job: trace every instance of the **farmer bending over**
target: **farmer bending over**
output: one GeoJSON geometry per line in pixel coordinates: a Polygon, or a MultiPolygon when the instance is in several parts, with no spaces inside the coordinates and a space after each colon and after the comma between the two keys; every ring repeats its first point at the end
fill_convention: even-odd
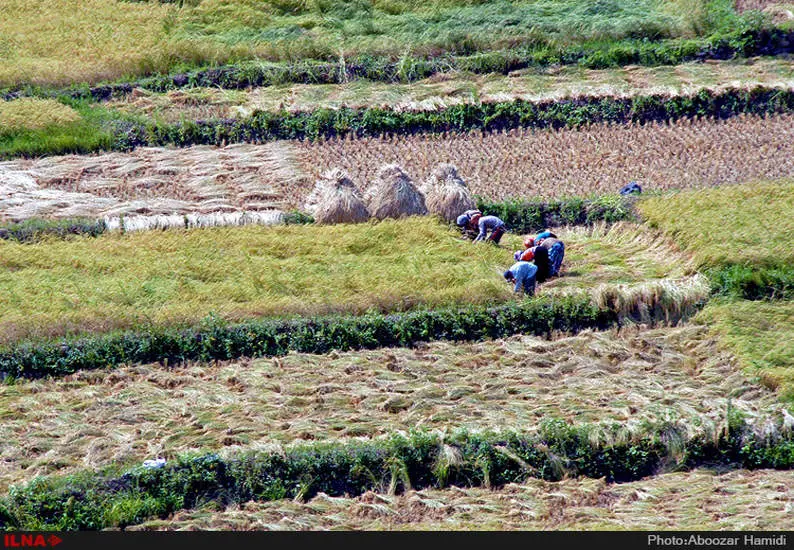
{"type": "Polygon", "coordinates": [[[534,295],[536,280],[536,274],[538,270],[537,266],[527,261],[518,261],[507,271],[504,272],[504,277],[509,283],[514,284],[514,292],[519,292],[523,289],[525,295],[530,296],[534,295]]]}
{"type": "Polygon", "coordinates": [[[486,241],[498,245],[501,239],[502,235],[506,232],[507,228],[504,222],[498,217],[488,215],[490,216],[481,216],[478,221],[477,225],[479,232],[473,242],[486,241]],[[486,237],[486,236],[490,230],[490,235],[486,237]]]}
{"type": "MultiPolygon", "coordinates": [[[[563,242],[558,239],[556,235],[547,230],[539,234],[535,238],[529,237],[523,243],[528,250],[532,250],[536,259],[539,255],[539,248],[543,248],[547,252],[541,252],[540,256],[546,256],[547,260],[540,258],[541,262],[546,261],[548,265],[548,269],[547,273],[538,273],[538,279],[540,283],[547,278],[558,275],[564,256],[565,247],[563,242]]],[[[539,265],[540,270],[544,271],[543,267],[539,265]]],[[[538,260],[534,263],[538,264],[538,260]]]]}

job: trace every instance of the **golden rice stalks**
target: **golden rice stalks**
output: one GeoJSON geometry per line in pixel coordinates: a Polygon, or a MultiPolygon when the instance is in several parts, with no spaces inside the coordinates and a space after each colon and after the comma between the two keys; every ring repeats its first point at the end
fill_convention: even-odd
{"type": "Polygon", "coordinates": [[[664,279],[633,285],[601,285],[591,292],[597,306],[614,310],[623,321],[636,322],[649,325],[656,324],[662,319],[668,324],[675,324],[692,314],[696,305],[706,300],[710,293],[710,285],[706,276],[699,274],[681,279],[664,279]]]}
{"type": "Polygon", "coordinates": [[[426,180],[422,184],[419,190],[425,194],[427,210],[432,214],[436,214],[445,220],[452,221],[464,211],[474,208],[475,204],[467,185],[465,181],[458,175],[457,170],[453,164],[444,163],[437,166],[426,180]]]}
{"type": "Polygon", "coordinates": [[[395,164],[381,166],[378,172],[376,180],[367,193],[367,197],[373,217],[380,219],[405,217],[415,215],[424,215],[428,213],[424,196],[419,190],[411,179],[399,165],[395,164]]]}
{"type": "Polygon", "coordinates": [[[306,203],[306,208],[314,217],[316,222],[320,224],[351,223],[364,222],[370,218],[370,213],[362,198],[361,193],[345,172],[339,169],[333,169],[323,174],[322,178],[318,180],[306,203]]]}
{"type": "Polygon", "coordinates": [[[52,99],[26,98],[22,98],[10,101],[0,100],[0,129],[7,130],[35,130],[45,128],[49,126],[68,124],[78,121],[82,118],[79,113],[70,107],[52,99]]]}

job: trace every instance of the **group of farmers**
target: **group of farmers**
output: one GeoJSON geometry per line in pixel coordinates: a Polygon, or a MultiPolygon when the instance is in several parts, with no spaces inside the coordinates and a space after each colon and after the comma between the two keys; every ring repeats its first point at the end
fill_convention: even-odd
{"type": "MultiPolygon", "coordinates": [[[[525,249],[516,251],[513,255],[515,262],[503,275],[508,282],[514,286],[514,292],[522,292],[526,295],[534,295],[536,283],[541,283],[551,277],[558,275],[563,260],[565,247],[563,242],[554,234],[547,230],[533,237],[525,237],[523,244],[525,249]]],[[[485,216],[478,210],[468,210],[456,218],[456,224],[466,232],[476,232],[473,241],[477,242],[486,241],[498,245],[503,235],[507,230],[506,224],[499,217],[490,215],[485,216]]]]}

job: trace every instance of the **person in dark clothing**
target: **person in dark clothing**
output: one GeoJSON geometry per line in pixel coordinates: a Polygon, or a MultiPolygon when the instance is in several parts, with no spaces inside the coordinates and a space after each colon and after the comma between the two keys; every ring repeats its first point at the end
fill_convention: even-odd
{"type": "Polygon", "coordinates": [[[536,246],[531,249],[533,256],[533,260],[538,269],[536,275],[536,279],[538,283],[541,283],[548,279],[552,275],[548,249],[547,249],[542,246],[536,246]]]}
{"type": "Polygon", "coordinates": [[[564,256],[564,243],[555,237],[550,237],[542,240],[538,246],[548,250],[549,270],[549,276],[554,276],[558,275],[564,256]]]}

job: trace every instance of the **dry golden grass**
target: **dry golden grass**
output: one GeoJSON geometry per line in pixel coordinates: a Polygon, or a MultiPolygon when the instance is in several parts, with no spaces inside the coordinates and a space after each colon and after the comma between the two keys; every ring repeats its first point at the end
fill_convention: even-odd
{"type": "Polygon", "coordinates": [[[541,131],[519,130],[497,134],[480,133],[334,140],[313,143],[281,141],[262,145],[242,144],[220,148],[203,146],[182,149],[164,148],[141,148],[129,153],[55,157],[32,160],[22,159],[0,163],[0,179],[4,170],[28,174],[45,193],[17,194],[10,203],[0,196],[0,220],[14,220],[37,216],[51,217],[224,212],[229,211],[303,208],[314,182],[329,168],[343,167],[365,192],[383,164],[399,162],[416,182],[424,181],[439,164],[454,163],[474,193],[496,200],[512,196],[549,198],[615,192],[632,179],[639,181],[645,190],[710,186],[794,175],[794,142],[791,131],[794,115],[763,117],[744,116],[721,122],[703,120],[643,126],[597,125],[579,130],[541,131]]]}
{"type": "Polygon", "coordinates": [[[434,110],[457,104],[514,100],[518,98],[531,101],[558,99],[571,96],[623,96],[661,94],[693,94],[703,89],[718,90],[729,87],[773,86],[787,88],[794,86],[794,67],[790,60],[772,57],[653,67],[631,66],[611,69],[593,70],[572,66],[555,67],[544,71],[529,69],[514,72],[507,76],[499,74],[480,75],[455,73],[441,74],[413,83],[385,83],[357,80],[341,84],[289,84],[254,88],[250,90],[226,90],[214,88],[197,88],[158,93],[137,89],[127,97],[109,102],[108,106],[127,112],[154,117],[170,122],[179,122],[182,118],[193,119],[222,118],[246,116],[255,110],[276,111],[283,108],[292,111],[309,111],[319,108],[339,108],[344,106],[358,108],[377,106],[398,110],[434,110]]]}
{"type": "Polygon", "coordinates": [[[51,99],[22,98],[17,100],[7,101],[0,100],[0,133],[7,131],[20,130],[36,130],[55,125],[63,125],[78,121],[82,118],[73,108],[51,99]]]}
{"type": "Polygon", "coordinates": [[[626,422],[626,439],[642,433],[643,421],[682,420],[691,433],[714,434],[723,427],[728,400],[751,418],[778,413],[774,393],[746,380],[739,372],[732,356],[719,351],[707,328],[692,325],[678,328],[592,332],[550,340],[526,336],[474,344],[430,343],[411,349],[379,350],[321,355],[291,354],[285,357],[212,364],[191,364],[168,369],[158,365],[123,367],[108,371],[85,371],[56,380],[21,381],[0,387],[0,490],[38,475],[71,472],[116,464],[126,466],[157,456],[171,458],[182,451],[226,449],[225,453],[302,440],[324,440],[358,436],[373,437],[411,428],[438,429],[452,428],[533,430],[543,418],[556,417],[579,423],[626,422]]]}
{"type": "Polygon", "coordinates": [[[761,178],[776,178],[794,175],[794,140],[792,134],[794,115],[765,117],[742,116],[725,121],[703,120],[682,120],[672,124],[626,125],[594,125],[581,129],[535,131],[523,129],[500,133],[482,133],[376,137],[300,143],[304,170],[314,176],[329,166],[339,166],[348,171],[355,182],[371,182],[383,163],[399,162],[412,177],[421,182],[439,163],[451,163],[457,166],[460,174],[469,184],[473,193],[497,200],[509,197],[553,197],[613,193],[630,181],[636,180],[647,190],[712,186],[761,178]]]}
{"type": "Polygon", "coordinates": [[[711,530],[753,530],[784,531],[794,529],[792,514],[794,472],[773,470],[716,472],[705,468],[689,472],[668,473],[629,483],[609,484],[603,480],[573,479],[556,482],[530,480],[523,484],[511,484],[494,491],[479,488],[411,491],[394,496],[368,492],[357,498],[332,498],[322,493],[305,503],[286,500],[263,503],[250,502],[219,512],[209,508],[178,512],[168,520],[154,520],[129,529],[136,530],[540,530],[711,530]]]}

